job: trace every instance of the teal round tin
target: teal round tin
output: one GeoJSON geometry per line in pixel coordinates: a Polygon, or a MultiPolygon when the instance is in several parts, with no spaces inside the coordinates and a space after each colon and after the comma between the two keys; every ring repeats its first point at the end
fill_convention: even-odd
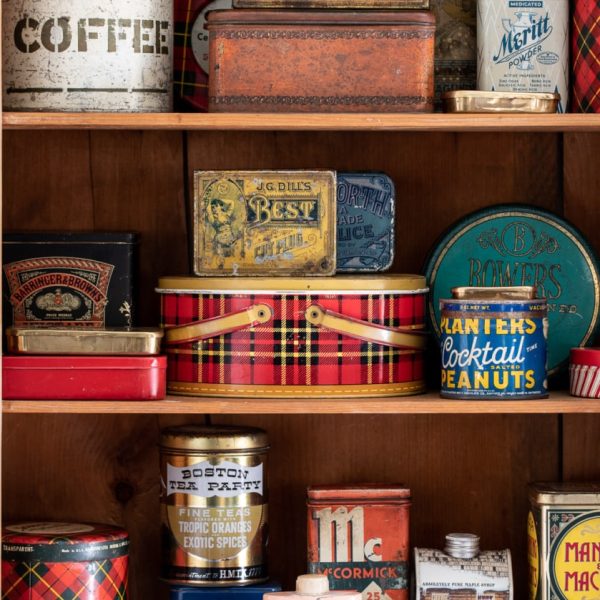
{"type": "Polygon", "coordinates": [[[598,326],[600,313],[600,272],[596,257],[581,233],[575,227],[551,212],[517,203],[492,207],[472,213],[449,228],[438,241],[426,262],[424,270],[430,288],[428,314],[432,329],[440,336],[440,299],[451,297],[451,289],[458,286],[535,286],[538,298],[545,298],[547,302],[549,327],[547,368],[550,375],[567,370],[570,348],[584,346],[591,342],[598,326]]]}

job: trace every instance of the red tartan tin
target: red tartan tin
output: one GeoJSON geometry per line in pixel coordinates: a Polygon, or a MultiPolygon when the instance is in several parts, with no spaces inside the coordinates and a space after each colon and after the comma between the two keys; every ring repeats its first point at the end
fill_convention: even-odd
{"type": "Polygon", "coordinates": [[[128,563],[129,541],[127,531],[107,525],[51,522],[31,522],[4,526],[2,537],[2,600],[59,600],[64,599],[93,600],[126,600],[128,591],[128,563]]]}
{"type": "Polygon", "coordinates": [[[409,521],[410,499],[410,490],[401,484],[367,484],[343,486],[316,486],[308,488],[308,569],[310,573],[323,573],[328,575],[331,590],[355,589],[361,592],[363,600],[408,600],[409,521]]]}
{"type": "Polygon", "coordinates": [[[424,277],[417,275],[389,275],[383,276],[312,278],[208,278],[172,277],[160,279],[158,291],[161,295],[162,324],[165,329],[166,352],[168,357],[167,389],[174,394],[217,396],[234,394],[238,397],[343,397],[408,395],[424,392],[422,351],[428,339],[424,330],[426,288],[424,277]]]}

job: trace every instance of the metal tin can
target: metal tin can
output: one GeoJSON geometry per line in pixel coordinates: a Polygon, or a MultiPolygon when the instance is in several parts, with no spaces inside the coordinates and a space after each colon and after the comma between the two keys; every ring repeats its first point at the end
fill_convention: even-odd
{"type": "Polygon", "coordinates": [[[560,94],[540,93],[501,92],[471,91],[453,91],[442,94],[445,112],[456,113],[555,113],[560,99],[560,94]]]}
{"type": "Polygon", "coordinates": [[[600,398],[600,348],[575,348],[571,349],[569,370],[570,378],[570,393],[574,396],[589,398],[600,398]]]}
{"type": "Polygon", "coordinates": [[[569,0],[477,0],[477,42],[478,48],[477,89],[491,91],[536,92],[559,93],[561,98],[556,112],[567,112],[568,99],[569,47],[569,0]]]}
{"type": "Polygon", "coordinates": [[[62,111],[121,111],[154,112],[171,110],[172,86],[172,0],[79,0],[75,2],[67,0],[26,0],[19,2],[5,2],[3,8],[3,110],[62,111]]]}
{"type": "Polygon", "coordinates": [[[384,173],[349,173],[337,172],[337,248],[336,252],[337,272],[375,272],[388,270],[394,257],[395,191],[393,180],[384,173]]]}
{"type": "Polygon", "coordinates": [[[362,593],[363,600],[388,597],[394,600],[408,600],[408,583],[410,490],[402,484],[367,484],[356,486],[312,486],[308,488],[308,572],[328,574],[331,590],[356,590],[362,593]]]}
{"type": "Polygon", "coordinates": [[[29,600],[33,598],[78,598],[89,600],[128,599],[128,571],[129,539],[127,532],[119,528],[107,525],[54,522],[26,522],[5,525],[2,536],[2,598],[6,600],[29,600]]]}
{"type": "Polygon", "coordinates": [[[441,315],[441,396],[451,398],[528,399],[548,397],[546,365],[547,307],[546,299],[498,299],[492,287],[487,296],[475,288],[476,298],[467,298],[469,287],[457,290],[456,295],[463,297],[440,301],[441,315]]]}
{"type": "Polygon", "coordinates": [[[529,486],[530,510],[527,521],[529,573],[529,600],[583,600],[597,597],[600,589],[600,483],[534,483],[529,486]]]}
{"type": "Polygon", "coordinates": [[[335,271],[335,212],[336,174],[332,171],[197,171],[194,175],[194,271],[196,275],[226,276],[235,275],[332,275],[335,271]]]}
{"type": "Polygon", "coordinates": [[[266,463],[268,446],[267,433],[257,428],[189,425],[167,428],[161,432],[161,501],[163,546],[162,578],[174,584],[209,586],[242,585],[261,583],[267,580],[266,551],[268,524],[268,492],[266,463]]]}

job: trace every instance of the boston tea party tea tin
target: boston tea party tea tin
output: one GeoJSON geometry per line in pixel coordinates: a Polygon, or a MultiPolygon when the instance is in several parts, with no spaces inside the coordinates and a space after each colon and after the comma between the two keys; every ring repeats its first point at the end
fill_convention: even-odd
{"type": "Polygon", "coordinates": [[[197,171],[194,175],[194,271],[196,275],[226,276],[235,275],[273,276],[278,275],[332,275],[335,271],[335,210],[336,176],[334,171],[197,171]]]}

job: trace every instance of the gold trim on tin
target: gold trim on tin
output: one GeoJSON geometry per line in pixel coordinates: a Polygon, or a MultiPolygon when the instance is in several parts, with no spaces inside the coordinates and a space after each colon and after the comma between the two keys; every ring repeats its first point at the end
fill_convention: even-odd
{"type": "Polygon", "coordinates": [[[447,91],[441,95],[445,112],[452,113],[555,113],[560,99],[560,93],[537,93],[464,90],[447,91]]]}
{"type": "Polygon", "coordinates": [[[226,426],[215,425],[211,426],[195,425],[185,425],[165,428],[161,433],[161,444],[162,449],[185,450],[222,453],[227,452],[234,452],[238,454],[242,451],[248,450],[255,454],[259,451],[265,451],[269,449],[267,432],[261,429],[250,427],[226,426]]]}
{"type": "Polygon", "coordinates": [[[536,288],[532,286],[482,287],[474,287],[464,286],[452,288],[451,292],[454,299],[483,299],[492,301],[497,300],[526,300],[535,299],[536,293],[536,288]]]}
{"type": "Polygon", "coordinates": [[[589,482],[585,483],[569,482],[557,482],[555,483],[535,483],[530,485],[528,489],[530,501],[537,506],[552,506],[556,505],[579,506],[594,506],[600,508],[600,482],[589,482]]]}

